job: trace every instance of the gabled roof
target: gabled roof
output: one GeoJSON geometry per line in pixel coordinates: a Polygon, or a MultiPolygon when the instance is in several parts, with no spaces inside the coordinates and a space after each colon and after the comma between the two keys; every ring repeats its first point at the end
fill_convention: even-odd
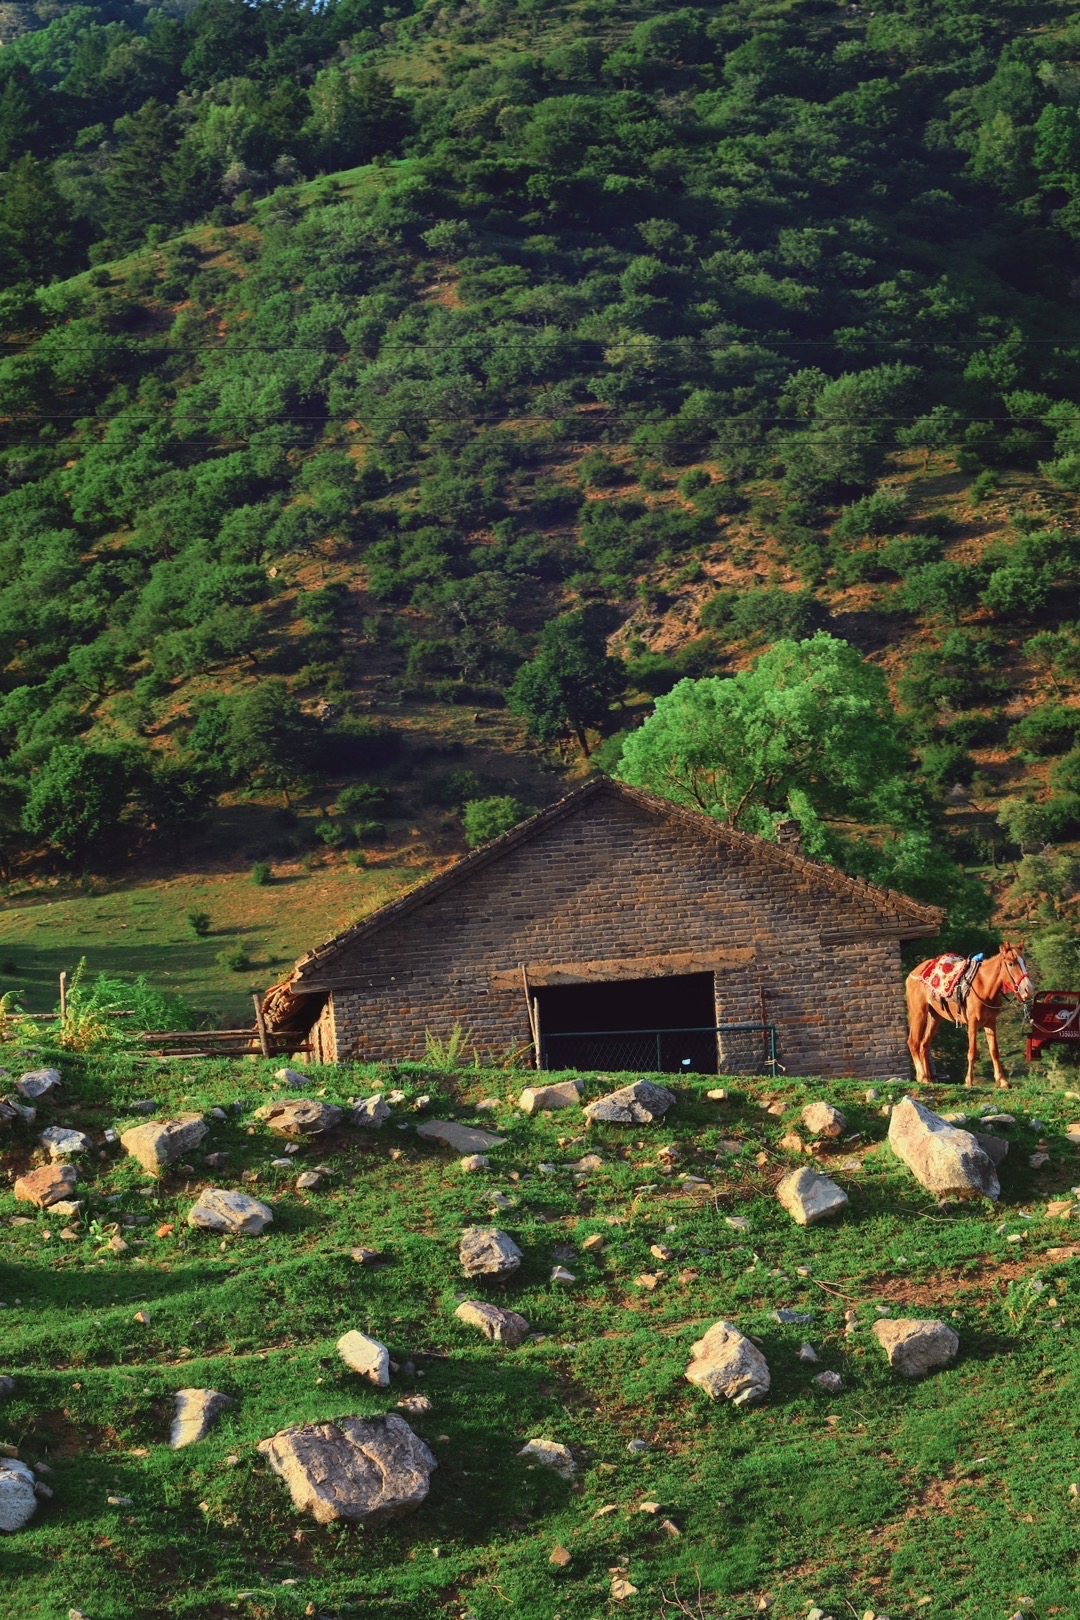
{"type": "Polygon", "coordinates": [[[946,915],[942,908],[921,904],[893,890],[848,875],[835,867],[813,860],[794,849],[739,831],[706,815],[604,776],[596,776],[537,814],[464,857],[440,873],[300,957],[287,984],[292,995],[304,994],[304,980],[318,980],[320,990],[325,988],[324,972],[330,963],[353,944],[373,936],[522,845],[530,843],[551,826],[575,814],[600,796],[611,796],[712,838],[717,844],[746,854],[779,872],[808,876],[842,896],[867,902],[900,925],[896,932],[935,933],[946,915]]]}

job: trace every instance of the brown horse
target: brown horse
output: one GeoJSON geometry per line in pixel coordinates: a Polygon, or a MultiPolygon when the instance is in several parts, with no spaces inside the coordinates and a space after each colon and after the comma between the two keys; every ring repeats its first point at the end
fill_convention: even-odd
{"type": "Polygon", "coordinates": [[[996,1026],[1004,994],[1013,994],[1022,1005],[1034,997],[1034,987],[1023,958],[1023,942],[1016,946],[1003,942],[997,954],[982,961],[973,977],[964,1003],[937,995],[921,975],[935,958],[919,964],[906,978],[906,992],[909,1026],[908,1047],[914,1064],[916,1080],[925,1083],[931,1080],[929,1057],[930,1047],[942,1019],[947,1018],[959,1026],[966,1026],[968,1034],[966,1086],[973,1086],[978,1031],[984,1028],[997,1086],[1004,1088],[1009,1084],[1000,1062],[996,1026]]]}

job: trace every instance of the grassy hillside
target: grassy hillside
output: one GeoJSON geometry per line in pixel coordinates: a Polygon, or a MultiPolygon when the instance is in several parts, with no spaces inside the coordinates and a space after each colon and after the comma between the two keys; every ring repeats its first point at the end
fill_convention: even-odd
{"type": "MultiPolygon", "coordinates": [[[[424,865],[460,850],[463,806],[497,797],[510,817],[547,801],[590,761],[617,769],[622,738],[678,680],[733,676],[774,643],[827,631],[886,673],[905,762],[888,805],[857,802],[814,822],[803,783],[775,788],[743,821],[757,831],[794,812],[819,853],[951,905],[949,944],[985,944],[987,923],[1033,931],[1043,981],[1077,979],[1075,846],[1080,830],[1075,577],[1080,335],[1075,300],[1080,134],[1072,90],[1077,25],[1067,5],[881,6],[872,14],[810,0],[619,8],[602,3],[370,12],[356,0],[306,13],[202,0],[185,20],[111,4],[32,20],[4,53],[7,201],[0,205],[0,413],[7,431],[0,457],[0,862],[17,895],[56,876],[173,882],[348,849],[381,863],[384,837],[424,865]],[[529,678],[570,648],[600,674],[541,713],[529,678]],[[68,223],[43,261],[32,250],[49,210],[68,223]]],[[[195,999],[208,1006],[224,989],[198,972],[195,999]]]]}
{"type": "MultiPolygon", "coordinates": [[[[1,1371],[17,1375],[17,1394],[0,1405],[0,1438],[30,1464],[45,1463],[52,1495],[26,1529],[0,1540],[0,1614],[7,1620],[63,1620],[74,1607],[97,1620],[358,1615],[592,1620],[599,1614],[804,1617],[808,1610],[900,1617],[1070,1614],[1074,1603],[1076,1434],[1076,1144],[1062,1133],[1077,1109],[1053,1068],[1011,1096],[1002,1204],[938,1207],[883,1144],[894,1085],[734,1079],[726,1102],[706,1099],[715,1078],[681,1080],[679,1102],[662,1127],[585,1127],[574,1112],[529,1120],[512,1106],[525,1074],[326,1070],[317,1087],[330,1101],[398,1085],[407,1096],[380,1135],[351,1130],[303,1147],[288,1169],[271,1166],[283,1147],[251,1115],[276,1090],[267,1064],[164,1065],[132,1079],[129,1061],[60,1056],[67,1096],[56,1117],[93,1133],[128,1119],[135,1096],[153,1095],[162,1118],[180,1109],[226,1109],[190,1165],[155,1183],[112,1147],[80,1168],[83,1215],[69,1224],[0,1195],[1,1371]],[[432,1409],[410,1420],[439,1458],[429,1498],[415,1515],[379,1532],[318,1526],[297,1514],[255,1447],[286,1424],[388,1410],[410,1393],[428,1396],[432,1409]],[[487,1344],[453,1317],[466,1285],[456,1262],[461,1227],[490,1221],[495,1191],[510,1201],[494,1216],[525,1251],[521,1272],[496,1297],[528,1318],[534,1335],[517,1350],[487,1344]],[[822,1159],[852,1200],[840,1225],[800,1230],[775,1202],[771,1187],[795,1159],[778,1144],[808,1097],[842,1105],[852,1134],[822,1159]],[[773,1374],[768,1402],[746,1411],[711,1402],[683,1379],[690,1345],[721,1316],[758,1337],[773,1374]],[[943,1317],[961,1337],[956,1365],[914,1384],[891,1373],[869,1329],[882,1314],[943,1317]],[[225,1186],[242,1186],[273,1205],[274,1223],[262,1238],[222,1240],[184,1225],[196,1191],[207,1182],[204,1151],[228,1152],[225,1186]],[[494,1126],[507,1137],[487,1175],[469,1175],[414,1134],[418,1112],[494,1126]],[[236,1400],[204,1442],[174,1453],[166,1445],[175,1389],[217,1387],[236,1400]],[[399,1368],[383,1395],[343,1368],[334,1343],[352,1327],[384,1340],[399,1368]],[[570,1446],[577,1470],[571,1484],[515,1455],[538,1436],[570,1446]],[[332,1172],[324,1191],[296,1193],[294,1174],[321,1162],[332,1172]],[[822,1368],[842,1376],[839,1394],[813,1385],[822,1368]],[[349,1258],[357,1244],[381,1251],[374,1268],[349,1258]],[[603,1162],[578,1178],[571,1167],[588,1151],[603,1162]],[[556,1263],[574,1274],[570,1285],[550,1281],[556,1263]],[[1028,1158],[1045,1142],[1048,1162],[1032,1170],[1028,1158]],[[129,1248],[108,1249],[114,1222],[129,1248]],[[616,1579],[637,1590],[613,1599],[616,1579]],[[808,1341],[819,1363],[797,1359],[808,1341]]],[[[38,1156],[21,1126],[3,1139],[3,1169],[12,1177],[38,1156]]],[[[1001,1094],[963,1093],[964,1109],[990,1112],[1001,1094]]],[[[956,1107],[955,1091],[927,1095],[938,1108],[956,1107]]]]}

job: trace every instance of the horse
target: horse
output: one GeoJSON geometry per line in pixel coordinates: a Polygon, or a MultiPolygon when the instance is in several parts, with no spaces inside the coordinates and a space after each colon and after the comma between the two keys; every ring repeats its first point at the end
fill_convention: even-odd
{"type": "Polygon", "coordinates": [[[968,980],[967,993],[960,998],[944,998],[933,991],[923,975],[938,959],[932,958],[919,964],[906,978],[906,997],[909,1027],[908,1046],[914,1064],[916,1081],[930,1083],[929,1050],[941,1020],[946,1017],[959,1026],[966,1026],[968,1035],[967,1070],[964,1085],[973,1087],[978,1031],[984,1029],[997,1087],[1006,1089],[1009,1083],[1000,1062],[996,1026],[1004,994],[1012,994],[1025,1006],[1034,996],[1034,987],[1023,957],[1024,943],[1014,946],[1005,941],[995,956],[983,959],[968,980]]]}

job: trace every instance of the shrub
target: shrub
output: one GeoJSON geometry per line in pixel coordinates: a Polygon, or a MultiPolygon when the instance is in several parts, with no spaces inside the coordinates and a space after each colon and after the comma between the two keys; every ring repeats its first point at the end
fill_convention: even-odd
{"type": "Polygon", "coordinates": [[[187,921],[192,931],[197,938],[203,938],[210,934],[211,928],[211,919],[209,914],[203,911],[194,910],[187,912],[187,921]]]}
{"type": "Polygon", "coordinates": [[[463,820],[466,838],[470,847],[476,847],[488,842],[509,830],[524,818],[525,810],[519,801],[512,796],[506,795],[468,800],[463,807],[463,820]]]}
{"type": "Polygon", "coordinates": [[[999,808],[996,819],[1013,843],[1018,845],[1022,853],[1041,848],[1051,838],[1053,828],[1045,806],[1029,799],[1012,798],[1005,800],[999,808]]]}
{"type": "Polygon", "coordinates": [[[832,527],[832,537],[837,540],[849,541],[895,533],[905,525],[905,502],[902,497],[885,490],[879,490],[844,508],[832,527]]]}
{"type": "Polygon", "coordinates": [[[599,449],[586,452],[578,466],[578,474],[585,487],[599,488],[615,486],[625,481],[625,470],[599,449]]]}
{"type": "Polygon", "coordinates": [[[349,815],[384,803],[388,796],[387,790],[380,785],[364,782],[345,787],[337,796],[336,806],[339,814],[349,815]]]}
{"type": "Polygon", "coordinates": [[[771,638],[805,639],[821,628],[827,614],[813,593],[808,591],[791,592],[776,588],[761,588],[742,594],[735,602],[730,615],[732,628],[737,635],[746,636],[758,634],[771,638]]]}
{"type": "Polygon", "coordinates": [[[343,842],[345,835],[344,830],[337,824],[329,820],[323,820],[316,824],[314,831],[315,836],[328,848],[335,848],[343,842]]]}
{"type": "Polygon", "coordinates": [[[1009,740],[1013,747],[1030,750],[1040,754],[1060,754],[1069,749],[1075,741],[1080,722],[1080,711],[1069,708],[1060,703],[1044,703],[1033,709],[1010,729],[1009,740]]]}
{"type": "Polygon", "coordinates": [[[243,972],[252,966],[252,960],[246,948],[242,945],[237,945],[223,950],[217,954],[216,959],[219,965],[233,972],[243,972]]]}
{"type": "Polygon", "coordinates": [[[386,835],[386,827],[384,822],[374,819],[363,819],[352,823],[352,833],[359,843],[382,841],[386,835]]]}
{"type": "Polygon", "coordinates": [[[738,592],[732,589],[726,588],[717,591],[701,608],[698,615],[698,623],[702,628],[716,630],[724,627],[730,623],[732,612],[738,597],[738,592]]]}
{"type": "Polygon", "coordinates": [[[253,883],[257,886],[269,886],[272,881],[273,872],[270,863],[263,861],[256,861],[253,866],[251,875],[253,883]]]}
{"type": "Polygon", "coordinates": [[[677,483],[677,488],[680,495],[688,499],[712,485],[711,475],[703,467],[693,467],[681,476],[677,483]]]}

